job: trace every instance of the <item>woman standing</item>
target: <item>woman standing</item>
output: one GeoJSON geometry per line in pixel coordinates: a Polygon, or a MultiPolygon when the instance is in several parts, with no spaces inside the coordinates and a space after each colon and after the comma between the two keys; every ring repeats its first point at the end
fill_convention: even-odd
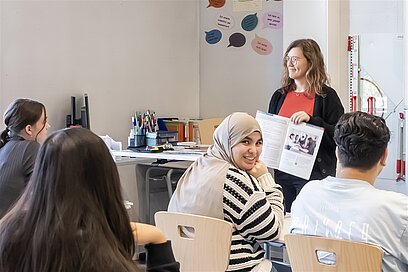
{"type": "Polygon", "coordinates": [[[263,143],[261,131],[258,123],[253,117],[245,113],[233,113],[224,119],[214,132],[214,144],[210,146],[206,154],[197,159],[186,171],[179,181],[176,189],[170,201],[168,209],[170,211],[202,215],[225,220],[233,224],[230,260],[228,271],[272,271],[272,263],[264,258],[264,251],[260,243],[264,241],[271,241],[278,238],[283,225],[283,196],[279,186],[274,181],[266,166],[259,159],[263,143]]]}
{"type": "MultiPolygon", "coordinates": [[[[333,138],[334,126],[345,111],[335,90],[328,86],[329,82],[322,54],[318,44],[313,39],[300,39],[292,42],[286,50],[283,63],[284,68],[281,88],[274,92],[269,104],[268,112],[289,118],[296,124],[304,122],[325,128],[322,140],[311,175],[310,180],[322,179],[330,175],[335,175],[336,162],[335,151],[335,144],[333,138]]],[[[275,170],[275,181],[282,186],[285,200],[285,210],[290,213],[292,203],[301,189],[308,181],[280,171],[275,170]]]]}
{"type": "Polygon", "coordinates": [[[35,159],[41,143],[43,143],[47,136],[47,131],[50,126],[47,122],[47,117],[45,108],[42,103],[28,99],[17,99],[9,105],[4,115],[4,122],[7,128],[0,134],[0,219],[5,214],[15,201],[19,198],[25,187],[33,171],[35,159]]]}

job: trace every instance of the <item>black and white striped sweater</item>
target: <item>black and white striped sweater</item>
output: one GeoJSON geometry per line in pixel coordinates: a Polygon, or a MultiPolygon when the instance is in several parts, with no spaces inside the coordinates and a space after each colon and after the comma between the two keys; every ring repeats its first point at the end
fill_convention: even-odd
{"type": "Polygon", "coordinates": [[[228,271],[249,271],[261,263],[265,252],[259,243],[265,241],[270,241],[278,238],[281,229],[283,225],[284,212],[283,211],[283,196],[280,185],[276,184],[271,175],[268,173],[256,179],[245,172],[231,166],[227,173],[224,185],[223,202],[224,219],[229,222],[233,223],[232,240],[230,259],[228,271]]]}

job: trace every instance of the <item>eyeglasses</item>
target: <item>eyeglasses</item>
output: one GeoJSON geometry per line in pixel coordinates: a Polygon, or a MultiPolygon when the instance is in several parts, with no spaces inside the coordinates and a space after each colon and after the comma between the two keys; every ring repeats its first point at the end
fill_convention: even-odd
{"type": "Polygon", "coordinates": [[[287,56],[286,55],[285,60],[286,63],[290,61],[293,65],[296,65],[297,64],[299,60],[303,59],[304,58],[295,57],[297,56],[293,56],[291,57],[287,56]]]}

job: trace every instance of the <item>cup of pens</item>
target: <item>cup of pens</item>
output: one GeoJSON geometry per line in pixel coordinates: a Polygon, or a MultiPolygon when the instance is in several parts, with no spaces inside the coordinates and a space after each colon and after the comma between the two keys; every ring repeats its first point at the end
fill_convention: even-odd
{"type": "Polygon", "coordinates": [[[148,110],[144,113],[140,112],[136,112],[132,117],[132,124],[133,128],[131,130],[129,137],[130,141],[129,142],[129,146],[137,147],[141,147],[146,145],[146,134],[154,132],[157,130],[157,121],[155,112],[148,110]],[[133,143],[132,141],[133,138],[133,143]]]}
{"type": "Polygon", "coordinates": [[[135,146],[137,147],[141,147],[146,145],[146,135],[135,135],[134,138],[135,146]]]}

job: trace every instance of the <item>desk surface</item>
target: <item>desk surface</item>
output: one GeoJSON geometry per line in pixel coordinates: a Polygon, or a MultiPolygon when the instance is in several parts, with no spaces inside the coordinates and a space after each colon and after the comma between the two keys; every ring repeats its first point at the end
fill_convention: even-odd
{"type": "Polygon", "coordinates": [[[118,156],[136,158],[143,158],[158,159],[175,160],[194,161],[198,158],[203,154],[205,153],[187,152],[188,151],[177,152],[167,151],[154,153],[138,152],[133,151],[129,150],[124,150],[122,151],[112,151],[112,153],[115,157],[118,156]]]}

